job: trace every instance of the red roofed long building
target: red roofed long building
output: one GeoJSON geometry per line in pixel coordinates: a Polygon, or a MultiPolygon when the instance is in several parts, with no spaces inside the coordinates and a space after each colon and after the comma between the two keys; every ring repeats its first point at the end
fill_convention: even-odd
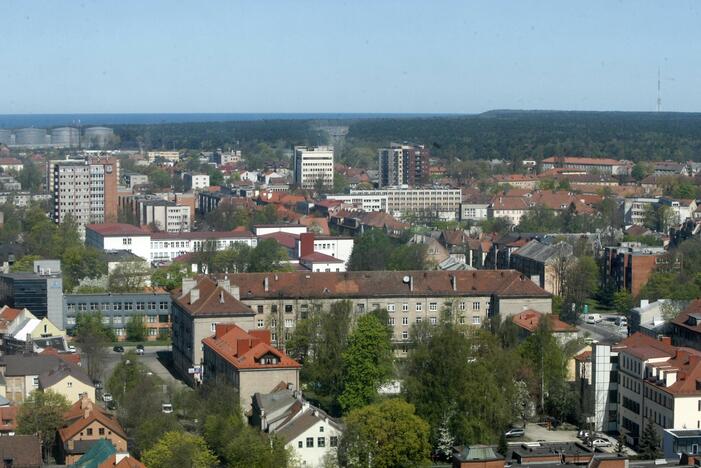
{"type": "Polygon", "coordinates": [[[203,339],[204,363],[204,381],[222,381],[234,386],[238,392],[244,411],[250,408],[252,396],[256,393],[270,393],[281,381],[292,385],[299,389],[299,374],[301,365],[281,351],[272,346],[270,331],[261,329],[246,331],[235,324],[216,324],[214,336],[203,339]]]}
{"type": "Polygon", "coordinates": [[[617,160],[609,158],[583,157],[561,156],[554,156],[542,160],[542,170],[549,170],[557,168],[574,169],[582,170],[589,174],[595,173],[600,174],[623,175],[629,175],[632,169],[632,162],[624,160],[617,160]]]}

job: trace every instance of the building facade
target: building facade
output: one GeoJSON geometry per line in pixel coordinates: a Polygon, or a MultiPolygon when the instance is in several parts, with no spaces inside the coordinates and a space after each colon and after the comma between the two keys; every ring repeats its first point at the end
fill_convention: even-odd
{"type": "Polygon", "coordinates": [[[48,318],[51,322],[59,326],[63,325],[63,286],[60,262],[44,260],[34,262],[34,273],[12,273],[0,274],[0,303],[19,309],[27,309],[38,319],[48,318]]]}
{"type": "Polygon", "coordinates": [[[459,189],[424,188],[416,189],[395,187],[376,190],[350,190],[350,197],[387,197],[387,211],[404,215],[416,215],[444,219],[458,219],[462,196],[459,189]]]}
{"type": "Polygon", "coordinates": [[[334,175],[334,149],[330,146],[324,146],[320,147],[294,147],[294,185],[303,189],[314,189],[320,181],[326,187],[332,187],[334,175]]]}
{"type": "Polygon", "coordinates": [[[143,293],[105,293],[83,294],[68,294],[64,295],[65,321],[63,325],[66,330],[75,328],[77,315],[81,313],[92,313],[101,312],[103,324],[109,326],[113,331],[118,340],[126,340],[126,325],[136,316],[142,316],[147,332],[147,340],[165,339],[171,332],[170,316],[171,312],[171,295],[165,292],[145,292],[143,293]]]}
{"type": "Polygon", "coordinates": [[[379,187],[408,185],[412,186],[424,184],[428,182],[430,174],[430,163],[429,165],[430,152],[424,145],[414,145],[398,144],[392,143],[389,148],[382,148],[378,150],[379,187]]]}

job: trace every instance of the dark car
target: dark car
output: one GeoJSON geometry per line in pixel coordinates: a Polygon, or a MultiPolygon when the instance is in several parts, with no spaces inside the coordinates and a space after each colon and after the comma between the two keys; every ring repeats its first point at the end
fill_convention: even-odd
{"type": "Polygon", "coordinates": [[[95,388],[99,390],[103,389],[103,385],[102,381],[98,380],[93,380],[93,384],[95,388]]]}
{"type": "Polygon", "coordinates": [[[117,406],[116,402],[113,400],[108,401],[106,404],[107,409],[112,410],[116,410],[117,406]]]}
{"type": "Polygon", "coordinates": [[[113,351],[119,353],[123,353],[124,351],[124,347],[118,345],[113,347],[113,351]]]}
{"type": "Polygon", "coordinates": [[[138,344],[136,347],[136,349],[143,350],[144,350],[144,345],[142,344],[138,344]]]}

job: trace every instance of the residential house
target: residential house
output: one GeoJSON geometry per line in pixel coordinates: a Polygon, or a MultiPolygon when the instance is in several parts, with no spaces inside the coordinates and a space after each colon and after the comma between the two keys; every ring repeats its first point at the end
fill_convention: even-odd
{"type": "MultiPolygon", "coordinates": [[[[451,256],[447,249],[436,239],[430,235],[416,234],[408,241],[408,244],[419,245],[425,245],[425,260],[427,264],[434,267],[440,264],[446,260],[451,256]]],[[[461,261],[464,262],[465,257],[463,253],[461,261]]]]}
{"type": "Polygon", "coordinates": [[[236,324],[248,330],[255,328],[255,312],[240,300],[239,287],[231,285],[230,278],[226,276],[218,281],[205,277],[183,280],[182,287],[172,292],[172,349],[175,368],[190,385],[202,382],[202,366],[204,359],[202,340],[214,334],[217,324],[236,324]]]}
{"type": "Polygon", "coordinates": [[[106,439],[115,447],[118,452],[127,452],[127,435],[115,417],[109,414],[85,395],[71,406],[71,407],[64,415],[63,425],[58,431],[57,443],[59,444],[57,462],[70,465],[76,462],[101,440],[106,439]]]}
{"type": "Polygon", "coordinates": [[[556,295],[560,294],[562,282],[562,276],[573,254],[572,246],[564,241],[556,244],[546,244],[534,238],[523,246],[512,252],[510,256],[510,268],[517,270],[529,278],[536,284],[547,291],[556,295]]]}
{"type": "Polygon", "coordinates": [[[82,385],[89,381],[80,368],[62,360],[57,356],[46,354],[38,355],[6,355],[0,357],[0,371],[5,381],[5,396],[10,400],[20,404],[32,391],[42,389],[41,384],[42,376],[52,389],[58,391],[68,397],[75,395],[74,390],[82,389],[85,393],[94,396],[95,390],[91,383],[87,390],[82,385]],[[57,382],[54,377],[47,377],[51,373],[65,367],[70,369],[69,375],[57,382]],[[68,382],[73,382],[69,388],[68,382]]]}
{"type": "Polygon", "coordinates": [[[532,207],[532,205],[527,198],[519,196],[501,196],[501,195],[494,198],[491,203],[488,210],[488,219],[503,218],[508,220],[510,224],[515,226],[519,224],[521,217],[525,215],[532,207]]]}
{"type": "Polygon", "coordinates": [[[701,299],[695,299],[688,304],[680,313],[670,320],[672,341],[674,345],[688,347],[701,351],[701,299]]]}
{"type": "Polygon", "coordinates": [[[10,402],[7,398],[0,396],[0,436],[14,436],[17,428],[17,417],[19,406],[10,402]]]}
{"type": "Polygon", "coordinates": [[[576,327],[561,320],[557,315],[547,314],[528,309],[512,316],[511,319],[518,329],[518,335],[521,340],[525,340],[537,331],[544,317],[546,317],[548,328],[558,343],[562,346],[578,337],[578,331],[576,327]]]}
{"type": "Polygon", "coordinates": [[[693,219],[695,210],[697,209],[697,204],[695,200],[691,199],[674,199],[667,197],[661,197],[659,200],[659,205],[668,207],[673,214],[671,222],[673,224],[678,224],[682,223],[688,219],[693,219]]]}
{"type": "Polygon", "coordinates": [[[216,324],[214,335],[203,339],[204,382],[222,381],[234,386],[239,394],[242,407],[245,412],[250,409],[253,394],[271,392],[280,382],[291,383],[295,388],[299,388],[299,374],[301,365],[281,351],[271,346],[270,330],[251,330],[247,332],[242,328],[234,324],[216,324]]]}
{"type": "Polygon", "coordinates": [[[637,297],[657,266],[665,261],[665,250],[661,247],[649,247],[634,243],[624,243],[618,246],[604,247],[604,268],[603,281],[612,285],[618,290],[627,290],[633,297],[637,297]]]}
{"type": "Polygon", "coordinates": [[[256,393],[252,399],[252,411],[250,420],[252,425],[264,432],[275,435],[284,441],[286,446],[305,467],[323,467],[325,458],[336,453],[339,441],[343,434],[344,429],[340,421],[331,417],[322,410],[312,405],[303,398],[301,392],[292,389],[282,383],[270,393],[256,393]]]}
{"type": "Polygon", "coordinates": [[[92,445],[88,451],[75,463],[70,467],[75,468],[145,468],[145,465],[133,457],[127,452],[118,452],[112,443],[107,439],[100,439],[92,445]]]}
{"type": "Polygon", "coordinates": [[[4,468],[40,468],[44,466],[42,456],[42,446],[41,439],[34,435],[16,435],[11,437],[0,437],[0,461],[2,459],[4,468]]]}
{"type": "Polygon", "coordinates": [[[85,395],[93,401],[95,401],[95,387],[92,381],[86,373],[78,367],[64,362],[60,366],[55,369],[50,370],[39,375],[39,388],[44,391],[52,391],[55,393],[63,395],[70,402],[74,402],[79,400],[85,395]]]}

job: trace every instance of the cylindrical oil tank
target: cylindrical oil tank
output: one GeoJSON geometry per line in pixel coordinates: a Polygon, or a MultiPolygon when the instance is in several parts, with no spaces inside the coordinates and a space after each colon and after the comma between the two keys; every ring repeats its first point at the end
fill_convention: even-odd
{"type": "Polygon", "coordinates": [[[114,136],[114,132],[111,128],[103,127],[90,127],[85,129],[84,133],[83,142],[83,147],[103,148],[107,146],[114,136]]]}
{"type": "Polygon", "coordinates": [[[74,147],[78,146],[79,142],[79,133],[78,129],[71,127],[59,127],[51,130],[51,143],[53,146],[68,147],[74,147]]]}
{"type": "Polygon", "coordinates": [[[12,142],[12,131],[8,129],[0,129],[0,144],[10,145],[12,142]]]}
{"type": "Polygon", "coordinates": [[[47,133],[45,129],[35,128],[23,128],[15,131],[15,145],[36,146],[46,145],[47,133]]]}

